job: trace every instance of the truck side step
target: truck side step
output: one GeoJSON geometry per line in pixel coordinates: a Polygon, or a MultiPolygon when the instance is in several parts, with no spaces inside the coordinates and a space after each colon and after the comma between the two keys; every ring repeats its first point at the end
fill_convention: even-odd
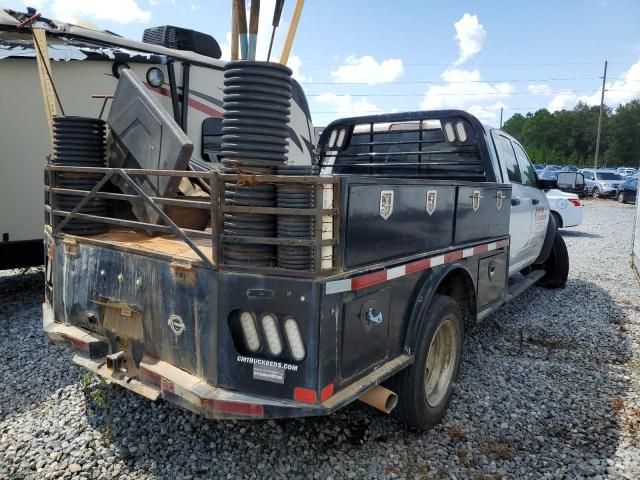
{"type": "Polygon", "coordinates": [[[509,286],[508,292],[506,298],[506,302],[509,302],[536,283],[547,273],[543,270],[533,270],[533,271],[516,282],[509,286]]]}
{"type": "Polygon", "coordinates": [[[535,270],[527,275],[509,285],[508,291],[504,302],[497,304],[492,304],[488,307],[478,313],[477,318],[479,322],[496,310],[499,306],[511,301],[523,292],[536,283],[545,275],[545,270],[535,270]]]}

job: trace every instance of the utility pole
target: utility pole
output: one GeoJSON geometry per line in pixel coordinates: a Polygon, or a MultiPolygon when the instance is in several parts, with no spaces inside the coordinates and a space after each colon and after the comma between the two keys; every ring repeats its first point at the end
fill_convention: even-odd
{"type": "Polygon", "coordinates": [[[594,169],[597,169],[599,152],[602,121],[603,110],[604,106],[604,102],[605,86],[607,71],[607,62],[605,59],[604,67],[604,71],[602,87],[600,108],[599,113],[597,132],[596,146],[595,150],[594,169]]]}
{"type": "Polygon", "coordinates": [[[500,110],[500,128],[502,128],[503,124],[503,107],[501,107],[500,110]]]}

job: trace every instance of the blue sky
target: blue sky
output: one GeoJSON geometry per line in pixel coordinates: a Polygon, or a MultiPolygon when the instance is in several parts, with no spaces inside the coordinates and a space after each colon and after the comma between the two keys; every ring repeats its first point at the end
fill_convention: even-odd
{"type": "MultiPolygon", "coordinates": [[[[597,105],[604,59],[609,60],[606,102],[613,107],[640,97],[640,0],[472,1],[439,2],[428,0],[402,1],[380,0],[307,0],[294,44],[290,65],[307,93],[315,125],[324,125],[336,117],[370,113],[450,107],[468,109],[490,124],[499,125],[500,108],[504,108],[504,118],[540,108],[572,108],[579,99],[597,105]]],[[[199,30],[213,35],[228,53],[231,0],[0,0],[7,7],[21,9],[26,4],[40,8],[45,16],[64,19],[81,18],[127,37],[140,39],[145,27],[170,24],[199,30]]],[[[266,53],[274,0],[262,0],[258,59],[266,53]]],[[[285,8],[274,51],[279,52],[295,0],[285,0],[285,8]]]]}

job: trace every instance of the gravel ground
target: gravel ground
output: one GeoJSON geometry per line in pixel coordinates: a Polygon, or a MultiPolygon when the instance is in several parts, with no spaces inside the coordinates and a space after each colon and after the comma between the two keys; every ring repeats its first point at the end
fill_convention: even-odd
{"type": "Polygon", "coordinates": [[[250,422],[208,421],[166,403],[152,403],[122,389],[83,382],[84,373],[70,363],[71,350],[48,345],[41,331],[42,272],[36,269],[21,275],[17,271],[0,272],[0,478],[21,478],[173,478],[456,478],[461,479],[536,478],[640,478],[640,294],[628,262],[634,209],[611,201],[586,201],[583,226],[563,232],[571,254],[571,278],[565,290],[549,291],[536,287],[488,318],[466,341],[464,363],[450,410],[441,425],[422,435],[406,431],[391,417],[386,417],[358,403],[326,418],[250,422]]]}

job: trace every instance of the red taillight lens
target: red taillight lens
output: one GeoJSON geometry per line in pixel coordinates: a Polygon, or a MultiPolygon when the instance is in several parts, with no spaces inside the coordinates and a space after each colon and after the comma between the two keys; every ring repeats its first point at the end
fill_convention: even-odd
{"type": "Polygon", "coordinates": [[[210,410],[216,413],[257,417],[264,417],[264,406],[260,404],[254,404],[248,403],[209,399],[202,399],[201,402],[202,408],[206,410],[210,410]]]}
{"type": "Polygon", "coordinates": [[[581,203],[579,199],[568,199],[569,202],[575,206],[581,206],[581,203]]]}

